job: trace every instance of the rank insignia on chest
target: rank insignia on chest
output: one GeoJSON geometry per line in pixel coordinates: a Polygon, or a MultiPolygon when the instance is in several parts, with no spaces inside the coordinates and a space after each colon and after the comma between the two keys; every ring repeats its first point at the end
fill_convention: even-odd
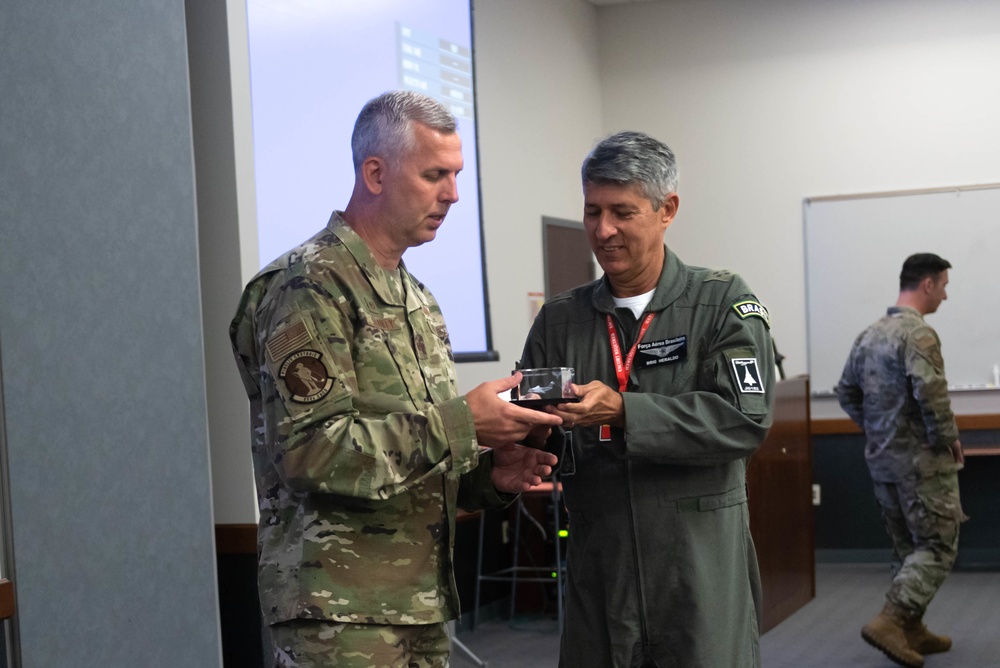
{"type": "Polygon", "coordinates": [[[760,372],[756,358],[735,358],[731,360],[734,370],[737,386],[741,393],[765,393],[760,372]]]}
{"type": "Polygon", "coordinates": [[[286,385],[292,400],[301,403],[313,403],[320,400],[330,392],[333,382],[321,360],[322,353],[311,350],[301,350],[289,356],[281,365],[279,371],[279,376],[286,385]]]}
{"type": "Polygon", "coordinates": [[[687,351],[687,338],[685,334],[676,337],[649,342],[640,342],[635,350],[642,356],[637,356],[636,360],[639,369],[664,364],[685,361],[687,351]]]}

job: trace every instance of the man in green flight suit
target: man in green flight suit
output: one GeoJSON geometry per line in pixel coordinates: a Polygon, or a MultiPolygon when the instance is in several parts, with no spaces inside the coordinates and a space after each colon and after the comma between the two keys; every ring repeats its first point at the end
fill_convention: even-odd
{"type": "Polygon", "coordinates": [[[581,384],[572,386],[580,401],[548,409],[562,418],[573,439],[563,456],[561,478],[569,520],[565,626],[559,648],[562,668],[758,668],[761,612],[760,578],[750,533],[745,480],[746,462],[765,437],[771,422],[775,368],[768,313],[738,274],[688,266],[664,245],[664,233],[678,210],[676,161],[671,150],[658,140],[638,132],[622,132],[599,142],[583,162],[584,226],[604,277],[551,299],[540,311],[526,340],[520,367],[573,367],[581,384]]]}
{"type": "Polygon", "coordinates": [[[346,210],[332,214],[326,228],[264,269],[247,286],[230,330],[236,358],[251,404],[253,457],[260,516],[258,531],[259,594],[271,652],[268,665],[283,668],[381,666],[446,667],[449,643],[445,624],[460,612],[452,566],[456,510],[501,505],[550,475],[556,456],[515,444],[531,431],[545,433],[562,422],[558,417],[512,405],[497,396],[517,384],[519,375],[486,383],[459,397],[453,357],[442,313],[430,292],[409,273],[401,260],[404,250],[433,240],[450,207],[458,198],[456,179],[464,164],[454,116],[442,105],[421,93],[389,92],[368,102],[359,115],[351,138],[356,182],[346,210]]]}
{"type": "Polygon", "coordinates": [[[866,435],[865,453],[883,519],[893,545],[893,581],[887,593],[884,609],[862,628],[862,638],[898,663],[911,668],[923,667],[923,655],[946,651],[951,647],[951,638],[932,634],[922,622],[924,612],[955,563],[960,523],[964,518],[960,504],[957,471],[965,461],[948,393],[940,342],[935,331],[925,323],[923,316],[935,312],[946,297],[949,262],[929,252],[907,257],[900,274],[900,291],[896,305],[856,338],[837,388],[839,404],[866,435]]]}

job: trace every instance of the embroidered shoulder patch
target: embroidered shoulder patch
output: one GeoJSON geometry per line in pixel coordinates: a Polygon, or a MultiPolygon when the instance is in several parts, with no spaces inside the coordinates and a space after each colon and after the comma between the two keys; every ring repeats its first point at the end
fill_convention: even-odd
{"type": "Polygon", "coordinates": [[[760,372],[756,358],[733,358],[732,363],[737,382],[737,386],[741,393],[747,393],[764,394],[765,390],[762,384],[760,372]]]}
{"type": "Polygon", "coordinates": [[[301,403],[313,403],[320,400],[330,392],[333,382],[321,360],[322,353],[306,349],[294,353],[288,356],[279,369],[279,376],[284,382],[291,396],[292,400],[301,403]]]}
{"type": "Polygon", "coordinates": [[[299,320],[274,333],[267,342],[266,349],[272,361],[276,362],[284,358],[291,352],[305,346],[313,339],[303,320],[299,320]]]}
{"type": "Polygon", "coordinates": [[[310,404],[320,400],[329,394],[333,386],[333,379],[323,360],[323,353],[315,348],[319,348],[310,320],[303,318],[287,324],[270,336],[266,344],[267,352],[272,364],[272,374],[276,367],[277,374],[276,382],[284,385],[285,394],[296,403],[310,404]]]}
{"type": "Polygon", "coordinates": [[[928,332],[918,334],[914,340],[914,344],[919,354],[930,362],[938,370],[943,371],[944,367],[944,362],[939,343],[935,335],[927,331],[928,332]]]}
{"type": "Polygon", "coordinates": [[[753,300],[744,300],[734,304],[733,308],[742,320],[752,316],[762,319],[767,327],[770,328],[770,321],[769,314],[766,308],[758,302],[753,300]]]}

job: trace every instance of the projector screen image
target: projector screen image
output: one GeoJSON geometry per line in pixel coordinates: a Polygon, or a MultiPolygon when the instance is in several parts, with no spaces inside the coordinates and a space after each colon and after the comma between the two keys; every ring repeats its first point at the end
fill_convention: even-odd
{"type": "Polygon", "coordinates": [[[451,208],[434,241],[408,250],[402,258],[410,272],[428,287],[439,302],[448,325],[453,348],[459,361],[493,359],[484,273],[477,163],[470,6],[469,0],[248,0],[247,6],[260,264],[261,268],[321,230],[333,210],[344,210],[353,190],[354,176],[350,142],[354,121],[366,101],[388,90],[403,89],[421,91],[445,104],[457,117],[465,166],[458,178],[459,200],[451,208]]]}

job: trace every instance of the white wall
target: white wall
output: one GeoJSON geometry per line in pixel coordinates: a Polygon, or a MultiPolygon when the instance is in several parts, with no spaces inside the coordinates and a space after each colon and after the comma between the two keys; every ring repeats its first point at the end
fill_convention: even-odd
{"type": "Polygon", "coordinates": [[[481,182],[489,290],[494,349],[500,353],[500,362],[458,365],[461,390],[466,391],[483,381],[508,375],[519,356],[531,321],[528,293],[544,290],[541,216],[581,220],[582,200],[579,171],[583,157],[603,132],[599,78],[597,9],[581,0],[476,0],[474,16],[481,182]]]}
{"type": "MultiPolygon", "coordinates": [[[[476,0],[474,14],[482,192],[493,339],[501,361],[459,365],[460,390],[509,374],[530,324],[528,293],[543,290],[541,216],[580,220],[582,206],[578,172],[582,158],[597,139],[621,129],[641,129],[669,143],[679,155],[682,209],[665,239],[689,263],[740,270],[772,311],[774,335],[790,375],[807,372],[802,207],[804,197],[1000,181],[1000,4],[990,0],[873,0],[850,2],[664,0],[596,8],[583,0],[476,0]]],[[[254,522],[244,469],[220,474],[218,463],[251,459],[247,440],[220,441],[212,434],[216,521],[254,522]]],[[[236,375],[230,359],[220,361],[218,373],[236,375]]],[[[997,412],[981,402],[966,412],[997,412]]],[[[952,289],[961,289],[956,272],[952,289]]]]}
{"type": "MultiPolygon", "coordinates": [[[[479,142],[489,291],[492,307],[494,347],[501,354],[498,362],[461,364],[458,373],[462,393],[482,382],[509,375],[530,325],[528,293],[543,290],[541,216],[579,219],[582,208],[578,170],[584,155],[601,134],[596,8],[581,0],[476,0],[474,7],[479,142]]],[[[231,95],[193,97],[196,133],[201,125],[203,149],[197,152],[204,310],[206,338],[216,344],[206,345],[215,523],[256,523],[247,404],[224,330],[236,307],[242,286],[256,272],[255,221],[244,0],[187,1],[192,23],[209,23],[202,31],[191,30],[193,90],[231,87],[231,95]],[[213,67],[194,59],[229,59],[231,81],[222,81],[213,67]],[[242,262],[237,259],[229,221],[239,218],[242,262]],[[235,156],[216,149],[221,134],[232,138],[235,156]]]]}
{"type": "MultiPolygon", "coordinates": [[[[921,0],[868,0],[864,2],[718,1],[671,0],[599,9],[601,82],[605,130],[641,129],[669,143],[678,153],[681,175],[681,212],[665,238],[690,263],[734,268],[744,274],[771,311],[774,335],[790,375],[807,372],[802,207],[804,197],[992,182],[1000,180],[1000,3],[990,0],[969,0],[945,3],[921,0]]],[[[979,286],[962,285],[956,268],[952,290],[974,290],[979,286]]]]}
{"type": "Polygon", "coordinates": [[[255,201],[246,9],[245,0],[187,0],[185,8],[188,30],[188,50],[191,73],[191,107],[197,179],[201,288],[215,524],[256,523],[256,501],[249,438],[249,406],[234,360],[227,331],[244,285],[257,271],[256,199],[255,201]]]}

